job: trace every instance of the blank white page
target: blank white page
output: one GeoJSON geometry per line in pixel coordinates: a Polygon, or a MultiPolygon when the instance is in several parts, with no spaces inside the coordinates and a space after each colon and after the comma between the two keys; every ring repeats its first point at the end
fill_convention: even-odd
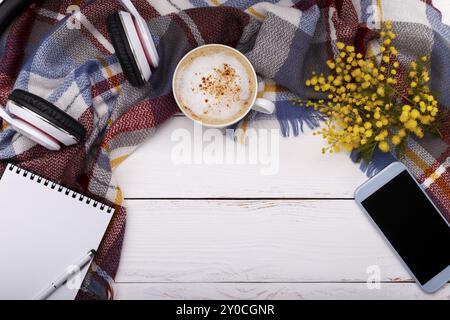
{"type": "MultiPolygon", "coordinates": [[[[67,189],[61,187],[50,182],[45,186],[46,180],[36,176],[31,180],[32,174],[9,164],[0,182],[0,299],[32,299],[50,284],[70,266],[76,263],[92,249],[97,250],[113,214],[114,210],[99,203],[96,208],[92,199],[88,205],[88,199],[72,191],[66,196],[67,189]]],[[[78,290],[62,286],[49,299],[74,299],[78,290]]],[[[81,271],[82,279],[87,274],[88,266],[81,271]]]]}

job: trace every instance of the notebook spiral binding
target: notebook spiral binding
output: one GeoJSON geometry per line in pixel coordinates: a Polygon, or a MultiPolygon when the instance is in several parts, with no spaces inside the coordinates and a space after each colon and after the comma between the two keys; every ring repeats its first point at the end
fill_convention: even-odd
{"type": "Polygon", "coordinates": [[[43,178],[31,172],[18,167],[12,164],[8,164],[7,170],[14,172],[17,174],[43,185],[44,186],[61,193],[63,193],[67,196],[71,196],[73,199],[77,199],[81,202],[85,202],[87,205],[91,205],[95,208],[99,207],[99,210],[109,213],[113,211],[112,207],[104,205],[99,202],[92,199],[76,192],[68,188],[62,186],[58,184],[43,178]]]}

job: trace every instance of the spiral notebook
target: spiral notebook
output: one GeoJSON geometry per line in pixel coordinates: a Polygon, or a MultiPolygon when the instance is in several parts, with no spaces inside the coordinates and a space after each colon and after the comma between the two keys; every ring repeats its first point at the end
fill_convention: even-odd
{"type": "MultiPolygon", "coordinates": [[[[6,169],[0,181],[0,299],[35,299],[37,294],[47,287],[70,266],[91,249],[97,250],[112,217],[114,209],[31,173],[9,164],[6,169]]],[[[78,291],[74,282],[69,285],[65,285],[56,290],[48,299],[74,299],[78,291]]],[[[89,266],[86,266],[77,276],[79,280],[84,278],[89,266]]]]}

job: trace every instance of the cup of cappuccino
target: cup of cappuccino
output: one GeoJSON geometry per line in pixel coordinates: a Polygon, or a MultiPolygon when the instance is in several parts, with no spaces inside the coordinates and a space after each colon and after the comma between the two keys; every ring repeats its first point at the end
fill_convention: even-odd
{"type": "Polygon", "coordinates": [[[176,68],[172,84],[174,97],[181,111],[190,119],[208,127],[223,128],[236,123],[245,117],[252,109],[267,114],[273,113],[275,109],[274,103],[266,99],[257,98],[258,90],[258,82],[256,72],[248,59],[241,53],[235,49],[228,46],[216,44],[210,44],[196,48],[183,57],[176,68]]]}

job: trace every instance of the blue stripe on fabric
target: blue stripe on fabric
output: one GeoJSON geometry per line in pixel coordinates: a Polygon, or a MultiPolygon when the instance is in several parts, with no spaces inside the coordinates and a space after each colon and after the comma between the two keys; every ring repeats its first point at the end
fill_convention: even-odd
{"type": "Polygon", "coordinates": [[[13,147],[13,140],[16,133],[13,129],[9,128],[4,131],[0,133],[0,159],[10,159],[17,155],[13,147]]]}
{"type": "Polygon", "coordinates": [[[276,97],[275,101],[287,101],[291,99],[298,98],[299,98],[297,95],[290,91],[279,91],[281,92],[276,92],[276,97]]]}
{"type": "Polygon", "coordinates": [[[430,75],[431,81],[431,87],[435,95],[439,97],[440,103],[446,106],[450,106],[450,90],[447,88],[450,80],[450,26],[442,23],[441,14],[437,12],[437,10],[427,5],[426,13],[429,22],[433,30],[434,37],[433,46],[431,54],[431,71],[430,75]]]}
{"type": "MultiPolygon", "coordinates": [[[[224,3],[223,2],[223,6],[227,6],[242,9],[246,9],[256,4],[257,3],[262,2],[259,0],[229,0],[224,3]]],[[[281,0],[265,0],[264,2],[275,4],[279,2],[281,0]]]]}
{"type": "Polygon", "coordinates": [[[148,29],[152,37],[153,42],[154,42],[156,48],[158,49],[159,44],[161,40],[161,38],[151,25],[152,24],[148,24],[149,28],[148,29]]]}
{"type": "Polygon", "coordinates": [[[103,169],[103,170],[107,172],[111,172],[111,164],[110,160],[109,155],[104,152],[104,150],[102,150],[99,153],[96,165],[103,169]]]}
{"type": "Polygon", "coordinates": [[[204,7],[208,7],[211,5],[206,2],[207,1],[201,0],[189,0],[189,1],[193,6],[197,8],[204,7]]]}
{"type": "Polygon", "coordinates": [[[62,97],[68,90],[76,80],[76,76],[72,73],[64,78],[62,83],[58,84],[58,85],[52,93],[47,99],[49,102],[54,103],[62,97]]]}
{"type": "Polygon", "coordinates": [[[99,62],[95,62],[95,66],[94,64],[91,66],[92,70],[77,70],[75,80],[81,95],[86,105],[91,106],[92,104],[92,83],[98,83],[101,81],[107,80],[106,79],[102,72],[102,67],[99,62]],[[100,76],[96,75],[100,74],[100,76]]]}
{"type": "MultiPolygon", "coordinates": [[[[67,55],[58,38],[53,35],[58,34],[59,29],[66,29],[66,21],[69,17],[66,17],[48,30],[46,34],[42,38],[42,42],[37,45],[30,57],[34,57],[27,60],[26,64],[23,67],[23,69],[49,79],[56,79],[64,77],[77,67],[77,62],[67,55]],[[51,57],[47,54],[51,52],[51,57]],[[60,68],[56,68],[57,65],[60,68]]],[[[76,45],[76,43],[66,44],[67,45],[76,45]]]]}
{"type": "Polygon", "coordinates": [[[366,23],[373,14],[369,9],[372,6],[374,6],[373,0],[361,0],[360,4],[361,8],[361,20],[366,23]]]}
{"type": "Polygon", "coordinates": [[[42,37],[42,41],[36,45],[34,49],[27,55],[34,58],[27,59],[21,69],[21,72],[17,80],[17,86],[27,91],[30,73],[32,72],[43,77],[50,79],[55,79],[65,77],[67,73],[74,69],[76,66],[73,60],[69,59],[68,55],[64,54],[64,51],[58,43],[55,43],[54,35],[58,30],[60,28],[65,28],[66,18],[65,18],[47,30],[47,31],[42,37]],[[49,61],[49,57],[42,51],[46,48],[50,48],[45,52],[53,52],[53,48],[60,48],[59,55],[57,56],[58,60],[62,57],[66,58],[56,61],[49,61]],[[65,68],[58,73],[55,74],[55,69],[52,64],[48,66],[42,63],[43,61],[47,62],[48,61],[59,66],[63,65],[65,68]]]}
{"type": "MultiPolygon", "coordinates": [[[[306,29],[305,31],[299,27],[295,32],[287,59],[274,78],[275,82],[285,86],[291,90],[300,90],[303,86],[303,80],[300,70],[304,70],[304,60],[299,57],[306,57],[306,53],[309,48],[312,37],[309,34],[310,30],[306,29]]],[[[292,101],[276,101],[276,116],[279,122],[283,136],[287,136],[291,134],[295,136],[299,135],[303,130],[304,123],[311,128],[315,128],[320,124],[321,114],[311,108],[301,108],[293,105],[292,101]]],[[[311,7],[313,8],[303,13],[299,24],[304,26],[308,25],[316,26],[320,13],[317,7],[311,7]]],[[[287,93],[277,93],[277,100],[287,93]]]]}
{"type": "Polygon", "coordinates": [[[60,46],[60,41],[54,37],[50,37],[41,43],[41,44],[33,59],[30,59],[28,63],[31,64],[28,70],[33,73],[51,79],[56,79],[64,77],[77,67],[77,63],[70,56],[66,54],[64,48],[60,46]],[[50,51],[51,56],[47,55],[50,51]]]}
{"type": "MultiPolygon", "coordinates": [[[[290,46],[288,55],[282,66],[276,74],[274,78],[275,82],[289,88],[290,90],[298,93],[304,85],[303,80],[302,70],[304,70],[305,57],[307,57],[307,52],[310,48],[312,37],[307,34],[300,29],[296,29],[290,46]]],[[[321,72],[323,70],[316,70],[317,72],[321,72]]],[[[317,53],[319,54],[325,54],[327,53],[317,53]]]]}
{"type": "MultiPolygon", "coordinates": [[[[110,103],[111,99],[116,98],[117,95],[111,90],[107,90],[100,95],[108,108],[110,113],[114,107],[114,104],[110,103]]],[[[94,74],[89,76],[94,79],[95,83],[98,83],[102,81],[108,80],[108,79],[103,72],[103,66],[99,64],[98,66],[99,68],[94,74]]],[[[86,90],[82,93],[85,101],[88,105],[92,105],[92,96],[90,90],[86,90]]],[[[108,66],[118,63],[117,55],[112,55],[106,58],[106,62],[108,66]]],[[[84,77],[84,83],[80,82],[77,84],[81,87],[86,85],[90,88],[87,82],[92,81],[84,77]]]]}
{"type": "Polygon", "coordinates": [[[5,49],[7,36],[7,32],[6,32],[2,35],[0,35],[0,57],[3,58],[2,56],[3,56],[5,49]]]}
{"type": "Polygon", "coordinates": [[[17,89],[21,89],[27,91],[28,91],[28,86],[30,75],[30,73],[24,69],[22,69],[19,74],[16,80],[14,88],[17,89]]]}
{"type": "Polygon", "coordinates": [[[318,19],[319,21],[320,15],[320,10],[318,6],[314,5],[309,9],[303,12],[302,12],[299,25],[298,27],[303,31],[308,34],[308,35],[313,36],[316,30],[317,24],[318,19]]]}

